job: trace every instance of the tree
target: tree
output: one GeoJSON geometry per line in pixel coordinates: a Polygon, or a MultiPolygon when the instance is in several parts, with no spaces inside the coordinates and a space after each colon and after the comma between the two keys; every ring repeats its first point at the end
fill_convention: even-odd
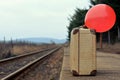
{"type": "MultiPolygon", "coordinates": [[[[120,8],[119,4],[120,6],[120,1],[118,0],[90,0],[91,5],[89,6],[91,7],[97,4],[100,4],[101,3],[110,5],[114,10],[116,14],[116,18],[117,18],[116,22],[113,28],[108,32],[103,33],[103,41],[105,41],[105,42],[109,40],[110,38],[111,42],[115,43],[114,42],[116,41],[117,35],[119,39],[120,37],[120,22],[119,24],[120,18],[120,8]]],[[[79,9],[78,7],[75,11],[75,14],[69,18],[69,23],[70,21],[68,28],[67,26],[68,30],[68,40],[70,40],[70,34],[73,28],[78,27],[79,27],[79,26],[84,24],[84,20],[86,13],[88,10],[84,9],[79,9]]],[[[99,41],[99,33],[97,33],[97,41],[99,41]]]]}
{"type": "MultiPolygon", "coordinates": [[[[90,1],[92,5],[101,4],[102,3],[102,4],[106,4],[110,6],[113,8],[116,14],[116,17],[117,19],[116,19],[116,22],[112,29],[107,32],[103,33],[103,39],[104,41],[107,41],[107,39],[108,39],[108,41],[109,43],[115,43],[116,40],[116,38],[120,38],[120,29],[119,28],[120,28],[120,23],[119,22],[120,21],[120,6],[119,5],[120,5],[120,3],[119,0],[90,0],[90,1]],[[108,37],[108,38],[107,38],[108,37]]],[[[99,33],[97,33],[98,35],[97,35],[97,38],[99,36],[99,33]]]]}
{"type": "MultiPolygon", "coordinates": [[[[119,36],[119,28],[120,28],[120,24],[119,21],[120,21],[120,6],[119,6],[120,5],[120,1],[119,0],[103,0],[101,1],[102,3],[110,5],[113,8],[116,14],[116,22],[113,28],[110,30],[111,34],[113,34],[112,38],[113,37],[116,36],[118,39],[120,36],[119,36]],[[118,36],[118,37],[117,36],[118,36]]],[[[114,38],[112,40],[114,39],[114,38]]]]}
{"type": "Polygon", "coordinates": [[[70,40],[70,34],[73,28],[78,27],[84,24],[84,22],[85,14],[86,14],[88,10],[84,9],[80,9],[78,7],[75,11],[75,14],[68,19],[69,21],[70,22],[68,28],[67,26],[68,30],[68,40],[70,40]]]}

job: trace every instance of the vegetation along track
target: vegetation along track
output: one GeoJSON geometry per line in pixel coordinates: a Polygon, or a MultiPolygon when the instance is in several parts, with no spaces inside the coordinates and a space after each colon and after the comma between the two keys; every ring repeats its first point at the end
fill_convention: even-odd
{"type": "Polygon", "coordinates": [[[33,52],[26,54],[15,57],[2,60],[0,60],[0,79],[1,79],[6,76],[14,72],[27,64],[28,64],[34,60],[42,56],[51,51],[55,49],[56,48],[52,49],[54,48],[50,49],[48,49],[40,51],[33,52]]]}

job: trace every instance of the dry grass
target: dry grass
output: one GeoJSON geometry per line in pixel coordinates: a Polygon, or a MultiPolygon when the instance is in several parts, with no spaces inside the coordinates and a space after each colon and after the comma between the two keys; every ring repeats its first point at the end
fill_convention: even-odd
{"type": "Polygon", "coordinates": [[[18,45],[14,45],[13,49],[12,50],[12,54],[17,55],[23,54],[34,51],[38,50],[36,51],[40,50],[44,50],[45,49],[54,47],[56,45],[50,44],[43,44],[39,45],[24,45],[20,46],[18,45]]]}
{"type": "Polygon", "coordinates": [[[12,56],[23,54],[34,51],[38,50],[36,51],[41,50],[43,50],[49,48],[51,48],[55,46],[55,44],[33,44],[21,42],[14,43],[6,42],[7,43],[3,42],[0,42],[0,59],[8,58],[12,56]]]}
{"type": "Polygon", "coordinates": [[[17,46],[17,45],[13,47],[12,53],[15,55],[17,55],[29,52],[38,50],[42,50],[46,47],[42,46],[33,46],[35,45],[31,46],[27,45],[21,46],[17,46]]]}

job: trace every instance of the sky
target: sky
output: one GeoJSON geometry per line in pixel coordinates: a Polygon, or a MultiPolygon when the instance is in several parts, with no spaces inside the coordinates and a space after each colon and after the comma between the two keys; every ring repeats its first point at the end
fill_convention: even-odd
{"type": "Polygon", "coordinates": [[[69,24],[68,18],[69,16],[74,14],[74,9],[75,11],[76,7],[81,8],[87,8],[90,3],[89,4],[89,0],[0,0],[0,40],[3,40],[5,36],[6,41],[7,40],[14,39],[24,38],[39,37],[45,37],[61,39],[66,39],[67,37],[67,30],[66,26],[70,25],[69,24]]]}

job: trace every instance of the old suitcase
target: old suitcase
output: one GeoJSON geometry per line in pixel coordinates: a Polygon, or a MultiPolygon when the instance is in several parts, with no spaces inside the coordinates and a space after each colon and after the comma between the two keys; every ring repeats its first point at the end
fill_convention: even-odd
{"type": "Polygon", "coordinates": [[[74,76],[83,75],[96,75],[96,38],[95,31],[89,29],[81,28],[74,28],[71,33],[70,49],[70,64],[71,70],[74,76]]]}

